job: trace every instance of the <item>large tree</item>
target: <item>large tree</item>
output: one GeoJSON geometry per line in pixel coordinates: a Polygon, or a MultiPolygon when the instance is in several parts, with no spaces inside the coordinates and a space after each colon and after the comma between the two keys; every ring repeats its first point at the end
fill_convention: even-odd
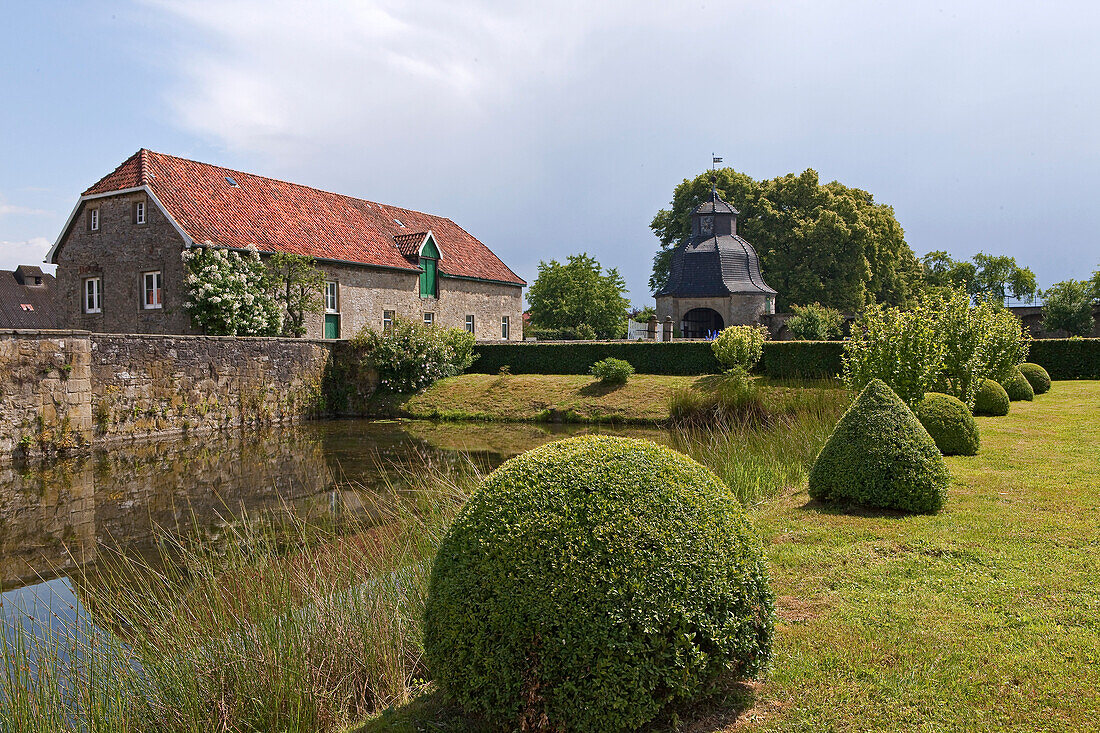
{"type": "MultiPolygon", "coordinates": [[[[834,182],[821,184],[814,169],[761,182],[727,167],[713,172],[719,194],[739,209],[738,232],[754,245],[762,261],[766,281],[779,292],[779,307],[817,303],[847,311],[857,311],[870,301],[902,306],[911,300],[919,286],[921,269],[890,206],[876,203],[870,193],[834,182]]],[[[659,211],[650,225],[662,244],[654,259],[650,287],[656,292],[667,280],[672,250],[689,237],[691,211],[710,196],[712,172],[708,171],[675,187],[670,207],[659,211]]]]}
{"type": "Polygon", "coordinates": [[[925,284],[932,286],[954,288],[963,287],[975,301],[986,299],[1001,303],[1010,295],[1014,298],[1032,300],[1037,292],[1036,275],[1028,268],[1019,266],[1013,257],[1002,255],[992,255],[980,252],[969,261],[955,261],[946,251],[938,250],[927,253],[922,259],[925,284]]]}
{"type": "Polygon", "coordinates": [[[1094,326],[1093,307],[1094,296],[1092,283],[1086,281],[1068,280],[1056,284],[1044,292],[1043,325],[1045,330],[1054,332],[1064,330],[1071,336],[1083,336],[1091,334],[1094,326]]]}
{"type": "Polygon", "coordinates": [[[595,335],[606,338],[619,337],[625,330],[629,302],[625,295],[625,281],[615,267],[604,271],[599,262],[585,253],[569,256],[565,264],[553,260],[539,263],[537,277],[527,294],[531,325],[537,328],[583,331],[591,330],[595,335]]]}

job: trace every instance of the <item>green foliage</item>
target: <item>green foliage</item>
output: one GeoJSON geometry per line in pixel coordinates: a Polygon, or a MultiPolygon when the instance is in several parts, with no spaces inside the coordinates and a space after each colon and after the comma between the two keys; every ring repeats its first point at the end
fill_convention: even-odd
{"type": "Polygon", "coordinates": [[[822,341],[840,338],[843,329],[844,317],[839,310],[815,303],[804,306],[795,305],[790,308],[794,314],[786,323],[787,327],[796,338],[807,340],[822,341]]]}
{"type": "Polygon", "coordinates": [[[943,458],[934,441],[909,408],[883,381],[876,379],[871,381],[839,421],[833,434],[822,449],[810,472],[809,496],[822,501],[840,502],[919,513],[935,513],[941,508],[946,498],[949,477],[943,458]]]}
{"type": "Polygon", "coordinates": [[[1085,336],[1091,334],[1094,328],[1093,303],[1097,296],[1095,291],[1096,283],[1076,280],[1067,280],[1054,285],[1043,293],[1044,300],[1043,311],[1043,329],[1052,332],[1064,331],[1070,335],[1085,336]]]}
{"type": "Polygon", "coordinates": [[[977,455],[980,443],[978,427],[969,408],[960,400],[950,395],[932,392],[926,394],[915,410],[915,414],[934,441],[937,447],[943,455],[977,455]]]}
{"type": "Polygon", "coordinates": [[[653,719],[668,704],[697,698],[721,676],[748,677],[765,670],[770,657],[774,610],[763,552],[734,495],[712,472],[676,451],[640,439],[581,437],[548,444],[509,461],[490,475],[468,501],[442,541],[432,572],[425,609],[424,652],[433,678],[466,710],[483,715],[501,729],[538,728],[594,732],[633,730],[653,719]]]}
{"type": "Polygon", "coordinates": [[[272,336],[279,334],[282,324],[282,315],[279,303],[272,295],[271,277],[254,246],[244,254],[218,247],[196,247],[183,250],[181,254],[186,274],[185,281],[188,292],[184,305],[194,325],[207,334],[221,336],[272,336]]]}
{"type": "Polygon", "coordinates": [[[956,261],[945,251],[934,251],[926,254],[922,260],[924,279],[927,285],[952,289],[963,288],[977,302],[985,300],[1003,304],[1006,297],[1010,295],[1014,298],[1032,300],[1037,292],[1036,277],[1029,268],[1020,268],[1013,257],[991,255],[980,252],[974,256],[972,262],[956,261]]]}
{"type": "Polygon", "coordinates": [[[635,372],[634,368],[628,361],[610,357],[596,362],[590,367],[590,373],[602,382],[608,384],[625,384],[630,376],[635,372]]]}
{"type": "Polygon", "coordinates": [[[970,406],[982,378],[1007,376],[1027,356],[1029,339],[1020,322],[1012,313],[987,301],[972,306],[962,289],[940,289],[925,293],[911,310],[886,309],[876,306],[868,308],[854,326],[851,339],[846,345],[845,376],[850,387],[857,390],[875,378],[883,379],[909,405],[915,406],[926,392],[935,391],[951,394],[970,406]]]}
{"type": "Polygon", "coordinates": [[[350,355],[346,357],[359,364],[359,373],[371,369],[376,371],[380,391],[394,393],[417,392],[438,379],[460,373],[472,364],[474,337],[463,329],[441,329],[395,316],[390,327],[381,333],[364,327],[350,342],[350,355]]]}
{"type": "MultiPolygon", "coordinates": [[[[853,313],[872,300],[901,306],[911,298],[920,282],[920,267],[890,206],[876,203],[870,193],[834,182],[821,184],[814,169],[759,182],[728,167],[716,171],[718,193],[739,208],[738,230],[757,250],[768,282],[779,291],[779,308],[795,304],[819,303],[853,313]]],[[[711,195],[711,170],[691,180],[686,179],[675,188],[669,209],[659,210],[650,225],[662,245],[655,257],[650,286],[655,293],[667,279],[672,250],[690,235],[690,212],[711,195]]]]}
{"type": "Polygon", "coordinates": [[[725,328],[712,343],[712,348],[715,356],[719,363],[727,369],[739,369],[747,372],[751,370],[761,358],[763,346],[768,337],[768,330],[762,326],[738,325],[725,328]]]}
{"type": "Polygon", "coordinates": [[[976,394],[973,411],[973,415],[990,416],[1005,416],[1009,413],[1010,402],[1007,392],[999,383],[991,379],[983,379],[976,394]]]}
{"type": "Polygon", "coordinates": [[[1040,365],[1033,363],[1026,362],[1019,365],[1019,370],[1027,380],[1031,386],[1035,395],[1043,394],[1050,390],[1051,386],[1051,378],[1045,369],[1040,365]]]}
{"type": "Polygon", "coordinates": [[[1035,395],[1034,391],[1029,382],[1022,372],[1017,368],[1008,379],[1000,382],[1008,396],[1010,401],[1032,401],[1035,395]]]}
{"type": "MultiPolygon", "coordinates": [[[[615,357],[630,362],[639,374],[692,375],[713,374],[722,371],[709,342],[638,342],[581,344],[543,343],[477,344],[473,352],[480,357],[471,371],[495,375],[502,366],[508,366],[513,374],[586,374],[591,364],[604,358],[615,357]]],[[[841,342],[824,342],[766,341],[763,346],[763,355],[757,369],[760,374],[779,379],[812,379],[836,377],[841,371],[844,346],[841,342]]]]}
{"type": "Polygon", "coordinates": [[[301,337],[306,334],[305,321],[306,314],[323,312],[322,292],[324,287],[325,275],[323,271],[316,267],[313,258],[302,255],[278,252],[271,255],[265,264],[267,269],[273,294],[282,307],[282,319],[281,334],[285,336],[301,337]]]}
{"type": "Polygon", "coordinates": [[[605,272],[599,262],[586,254],[570,255],[565,265],[554,260],[539,263],[539,274],[527,293],[531,325],[537,329],[580,329],[586,326],[592,338],[617,338],[625,333],[629,301],[625,296],[626,288],[624,279],[614,267],[605,272]]]}
{"type": "Polygon", "coordinates": [[[713,390],[704,390],[691,387],[675,389],[669,396],[669,419],[673,425],[681,427],[697,427],[707,429],[723,427],[758,425],[767,422],[770,416],[761,390],[745,372],[739,369],[733,369],[724,374],[713,390]]]}
{"type": "Polygon", "coordinates": [[[1100,379],[1100,338],[1071,338],[1069,339],[1041,339],[1031,342],[1030,359],[1047,370],[1052,380],[1087,379],[1100,379]]]}

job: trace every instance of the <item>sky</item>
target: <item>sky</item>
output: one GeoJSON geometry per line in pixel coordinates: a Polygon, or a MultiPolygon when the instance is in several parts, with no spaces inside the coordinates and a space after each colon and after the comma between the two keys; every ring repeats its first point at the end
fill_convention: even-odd
{"type": "Polygon", "coordinates": [[[1100,206],[1095,205],[1100,146],[1100,5],[1086,2],[692,2],[546,2],[199,0],[100,2],[0,0],[0,269],[42,261],[82,191],[141,147],[449,217],[491,247],[516,273],[533,282],[539,262],[585,251],[624,275],[634,304],[652,304],[647,282],[657,241],[648,225],[680,181],[708,169],[712,154],[758,179],[811,169],[891,204],[916,255],[939,249],[965,259],[980,251],[1010,255],[1035,271],[1041,288],[1067,278],[1085,278],[1100,265],[1100,206]]]}

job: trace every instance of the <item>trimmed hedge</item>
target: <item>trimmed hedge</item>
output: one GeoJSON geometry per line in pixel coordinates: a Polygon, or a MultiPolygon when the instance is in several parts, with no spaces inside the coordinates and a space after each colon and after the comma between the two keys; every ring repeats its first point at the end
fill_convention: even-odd
{"type": "Polygon", "coordinates": [[[668,705],[706,694],[720,677],[746,678],[765,670],[771,651],[775,609],[763,551],[735,495],[708,469],[674,450],[639,439],[586,436],[548,444],[508,461],[487,477],[458,515],[441,544],[432,571],[425,608],[424,648],[432,677],[468,712],[482,714],[499,729],[609,732],[638,729],[668,705]]]}
{"type": "MultiPolygon", "coordinates": [[[[478,357],[471,368],[471,372],[495,374],[505,365],[514,374],[587,374],[592,364],[606,358],[617,358],[629,362],[639,374],[696,375],[719,373],[723,370],[713,353],[710,341],[685,341],[663,342],[634,341],[630,342],[602,342],[556,343],[538,342],[478,344],[474,349],[478,357]]],[[[770,341],[763,344],[763,355],[755,371],[770,377],[782,379],[807,379],[837,377],[842,369],[843,342],[770,341]]]]}
{"type": "Polygon", "coordinates": [[[1069,339],[1039,339],[1031,341],[1029,355],[1030,361],[1043,367],[1053,380],[1092,379],[1100,379],[1100,338],[1073,338],[1069,339]]]}
{"type": "Polygon", "coordinates": [[[914,411],[917,417],[928,432],[943,455],[976,455],[980,445],[978,426],[966,404],[954,396],[935,392],[927,393],[914,411]]]}
{"type": "Polygon", "coordinates": [[[1036,395],[1044,394],[1051,389],[1051,378],[1045,369],[1038,364],[1025,362],[1020,364],[1019,368],[1021,372],[1030,384],[1036,395]]]}
{"type": "Polygon", "coordinates": [[[1035,395],[1034,391],[1029,382],[1019,369],[1017,368],[1010,377],[1001,383],[1010,401],[1032,401],[1035,395]]]}
{"type": "Polygon", "coordinates": [[[872,379],[842,417],[816,459],[810,472],[808,490],[811,497],[818,500],[900,510],[917,513],[935,513],[942,507],[946,497],[949,478],[943,457],[932,438],[911,410],[882,380],[872,379]]]}
{"type": "Polygon", "coordinates": [[[1004,416],[1008,414],[1010,407],[1010,401],[1007,393],[1003,387],[995,381],[990,379],[984,379],[976,394],[975,403],[973,410],[973,415],[986,416],[1004,416]]]}

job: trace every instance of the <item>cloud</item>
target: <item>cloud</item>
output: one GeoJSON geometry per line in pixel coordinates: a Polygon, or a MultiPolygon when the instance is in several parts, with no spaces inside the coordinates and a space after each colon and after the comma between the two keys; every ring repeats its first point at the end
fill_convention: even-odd
{"type": "Polygon", "coordinates": [[[27,207],[12,205],[6,203],[0,198],[0,217],[11,215],[29,215],[33,216],[46,215],[53,213],[45,210],[27,207]]]}
{"type": "Polygon", "coordinates": [[[57,266],[43,264],[43,260],[47,255],[52,243],[44,237],[36,237],[23,241],[0,241],[0,269],[7,270],[12,270],[21,265],[37,265],[42,267],[44,271],[53,272],[57,266]]]}

